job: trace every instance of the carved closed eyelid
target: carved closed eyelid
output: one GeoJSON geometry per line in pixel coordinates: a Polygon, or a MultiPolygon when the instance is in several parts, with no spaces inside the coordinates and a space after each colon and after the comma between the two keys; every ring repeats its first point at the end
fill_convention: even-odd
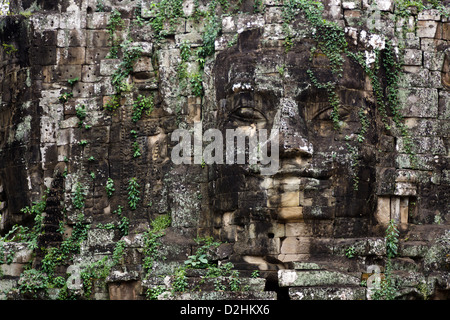
{"type": "MultiPolygon", "coordinates": [[[[312,118],[312,119],[321,120],[331,120],[331,116],[334,108],[330,107],[317,112],[312,118]]],[[[350,111],[346,108],[341,106],[338,111],[339,116],[341,119],[349,116],[350,115],[350,111]]]]}
{"type": "Polygon", "coordinates": [[[254,121],[265,121],[267,120],[265,116],[258,110],[254,108],[250,107],[239,107],[234,110],[230,113],[230,117],[232,117],[242,121],[249,121],[247,122],[254,121]]]}

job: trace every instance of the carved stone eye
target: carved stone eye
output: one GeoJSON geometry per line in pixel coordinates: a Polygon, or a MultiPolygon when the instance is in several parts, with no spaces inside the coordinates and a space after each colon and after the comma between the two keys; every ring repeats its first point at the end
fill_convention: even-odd
{"type": "Polygon", "coordinates": [[[255,123],[263,121],[266,121],[266,117],[259,111],[253,108],[247,107],[240,107],[232,112],[229,117],[233,119],[234,120],[236,120],[249,123],[255,123]]]}
{"type": "MultiPolygon", "coordinates": [[[[332,120],[332,116],[333,108],[330,107],[319,112],[315,115],[313,119],[316,120],[332,120]]],[[[350,116],[350,113],[348,109],[341,106],[338,111],[339,118],[340,120],[344,120],[350,116]]]]}

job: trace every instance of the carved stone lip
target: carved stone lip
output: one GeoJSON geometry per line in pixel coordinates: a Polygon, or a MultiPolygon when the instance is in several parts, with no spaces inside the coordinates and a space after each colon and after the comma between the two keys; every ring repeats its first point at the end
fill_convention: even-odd
{"type": "Polygon", "coordinates": [[[304,167],[306,168],[283,168],[278,171],[274,176],[273,174],[273,178],[279,178],[288,176],[301,177],[305,177],[319,179],[323,180],[332,178],[332,170],[314,168],[308,167],[304,167]]]}

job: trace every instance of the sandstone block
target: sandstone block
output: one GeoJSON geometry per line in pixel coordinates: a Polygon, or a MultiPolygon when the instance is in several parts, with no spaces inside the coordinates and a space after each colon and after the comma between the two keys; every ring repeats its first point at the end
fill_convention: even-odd
{"type": "Polygon", "coordinates": [[[366,288],[331,288],[333,287],[328,288],[324,287],[316,288],[292,287],[294,288],[289,288],[289,295],[291,300],[366,300],[366,288]]]}
{"type": "Polygon", "coordinates": [[[286,225],[281,223],[276,223],[273,228],[274,238],[280,238],[286,236],[286,225]]]}
{"type": "Polygon", "coordinates": [[[87,83],[92,82],[96,82],[100,80],[100,75],[99,77],[100,70],[99,72],[100,67],[97,65],[83,65],[82,68],[81,81],[87,83]]]}
{"type": "Polygon", "coordinates": [[[85,47],[69,47],[67,48],[57,48],[56,55],[57,53],[57,64],[66,66],[67,65],[81,65],[85,63],[85,57],[86,55],[85,51],[85,47]]]}
{"type": "Polygon", "coordinates": [[[105,246],[110,245],[115,243],[114,240],[114,230],[98,229],[92,229],[88,231],[88,237],[86,241],[83,245],[87,248],[94,248],[103,249],[105,246]]]}
{"type": "Polygon", "coordinates": [[[298,207],[299,205],[300,193],[299,191],[293,191],[289,192],[279,193],[271,196],[268,200],[268,206],[275,207],[298,207]]]}
{"type": "Polygon", "coordinates": [[[0,267],[0,272],[3,276],[18,277],[21,275],[24,269],[24,264],[18,263],[13,263],[9,264],[1,264],[0,267]]]}
{"type": "Polygon", "coordinates": [[[319,270],[323,269],[319,264],[311,262],[300,262],[296,261],[292,263],[292,268],[295,270],[319,270]]]}
{"type": "Polygon", "coordinates": [[[219,52],[228,48],[229,46],[229,45],[233,39],[233,35],[230,33],[226,33],[228,34],[224,34],[216,39],[215,42],[215,51],[219,52]]]}
{"type": "MultiPolygon", "coordinates": [[[[416,136],[412,138],[414,145],[414,152],[418,154],[425,154],[440,155],[438,154],[444,155],[447,153],[444,141],[441,137],[418,137],[416,136]]],[[[396,147],[397,151],[402,153],[406,153],[404,146],[404,137],[399,137],[397,141],[397,145],[396,147]]]]}
{"type": "Polygon", "coordinates": [[[279,220],[292,221],[302,220],[303,218],[303,207],[286,207],[284,208],[280,208],[278,211],[278,218],[279,220]]]}
{"type": "Polygon", "coordinates": [[[264,27],[264,38],[270,40],[281,40],[285,39],[286,36],[281,25],[277,24],[266,24],[264,27]]]}
{"type": "Polygon", "coordinates": [[[140,286],[138,281],[121,281],[117,283],[109,283],[108,287],[109,289],[109,299],[112,300],[136,300],[137,296],[140,291],[140,286]]]}
{"type": "Polygon", "coordinates": [[[85,61],[86,59],[86,64],[99,64],[101,60],[105,59],[105,58],[108,54],[110,50],[111,49],[107,47],[101,48],[91,48],[87,47],[86,50],[86,56],[85,61]]]}
{"type": "Polygon", "coordinates": [[[442,24],[442,39],[447,41],[450,40],[450,22],[447,22],[442,24]]]}
{"type": "Polygon", "coordinates": [[[109,34],[107,31],[103,30],[87,30],[86,33],[87,37],[86,35],[87,40],[86,42],[88,47],[107,47],[110,45],[109,34]]]}
{"type": "Polygon", "coordinates": [[[245,30],[253,28],[261,28],[265,26],[264,16],[260,15],[239,15],[236,19],[236,24],[237,32],[239,33],[245,30]]]}
{"type": "Polygon", "coordinates": [[[142,56],[151,56],[153,51],[153,44],[148,42],[134,42],[130,44],[130,48],[136,48],[140,49],[141,55],[142,56]]]}
{"type": "Polygon", "coordinates": [[[265,22],[266,24],[279,23],[281,20],[282,22],[282,9],[278,7],[267,7],[264,16],[265,22]]]}
{"type": "Polygon", "coordinates": [[[444,62],[445,54],[444,52],[425,52],[423,53],[424,61],[424,67],[434,71],[442,71],[444,62]]]}
{"type": "Polygon", "coordinates": [[[394,6],[394,1],[392,0],[380,0],[376,1],[377,8],[381,11],[392,11],[394,6]]]}
{"type": "Polygon", "coordinates": [[[412,88],[410,89],[400,89],[398,94],[400,102],[401,110],[401,114],[406,117],[437,117],[438,113],[438,90],[433,88],[412,88]]]}
{"type": "Polygon", "coordinates": [[[413,34],[415,26],[415,20],[414,16],[411,16],[407,17],[399,17],[396,23],[396,27],[398,30],[402,30],[402,28],[405,28],[408,33],[412,33],[413,34]]]}
{"type": "Polygon", "coordinates": [[[79,81],[74,85],[73,90],[73,97],[76,98],[90,98],[95,96],[95,88],[93,83],[86,83],[79,81]]]}
{"type": "Polygon", "coordinates": [[[183,2],[183,12],[185,16],[190,16],[194,13],[195,5],[194,1],[192,0],[187,0],[183,2]]]}
{"type": "MultiPolygon", "coordinates": [[[[412,49],[421,49],[421,42],[419,37],[414,34],[416,33],[412,32],[407,32],[404,38],[405,39],[399,40],[402,41],[404,44],[405,48],[412,49]]],[[[412,27],[414,28],[415,23],[413,19],[412,24],[413,25],[412,27]]]]}
{"type": "Polygon", "coordinates": [[[353,27],[358,23],[361,21],[361,11],[359,10],[344,10],[344,19],[346,22],[346,24],[352,27],[353,27]]]}
{"type": "Polygon", "coordinates": [[[77,10],[75,11],[65,12],[60,14],[60,21],[59,28],[64,29],[71,29],[69,30],[78,29],[82,29],[86,28],[86,13],[79,11],[81,10],[77,10]]]}
{"type": "Polygon", "coordinates": [[[80,65],[57,65],[59,66],[52,67],[51,70],[52,71],[51,78],[52,76],[51,81],[66,81],[70,79],[81,78],[81,72],[82,66],[80,65]]]}
{"type": "Polygon", "coordinates": [[[441,13],[436,9],[428,9],[421,11],[418,15],[418,17],[417,17],[419,21],[424,20],[430,20],[439,21],[441,18],[441,13]]]}
{"type": "Polygon", "coordinates": [[[425,155],[416,155],[416,162],[414,165],[411,161],[411,157],[407,154],[399,154],[395,160],[397,166],[401,169],[414,169],[412,168],[419,170],[432,170],[435,160],[433,156],[425,155]]]}
{"type": "Polygon", "coordinates": [[[201,104],[188,104],[188,120],[187,118],[188,123],[192,123],[201,121],[201,104]]]}
{"type": "Polygon", "coordinates": [[[310,251],[310,238],[306,237],[297,237],[291,236],[293,237],[286,237],[286,238],[282,240],[281,244],[280,253],[283,254],[308,254],[310,251]]]}
{"type": "Polygon", "coordinates": [[[365,245],[365,254],[370,255],[374,255],[381,256],[386,254],[386,242],[385,238],[368,238],[365,245]]]}
{"type": "Polygon", "coordinates": [[[361,1],[353,0],[343,0],[342,3],[342,8],[348,10],[360,9],[361,7],[361,1]]]}
{"type": "Polygon", "coordinates": [[[6,300],[7,298],[7,293],[11,291],[13,289],[18,287],[18,279],[4,279],[0,280],[0,300],[6,300]]]}
{"type": "Polygon", "coordinates": [[[95,12],[87,15],[87,29],[106,29],[109,20],[110,14],[109,12],[95,12]]]}
{"type": "Polygon", "coordinates": [[[74,128],[78,127],[79,119],[75,116],[74,116],[60,122],[60,129],[74,128]]]}
{"type": "Polygon", "coordinates": [[[205,21],[201,20],[202,21],[197,21],[189,19],[186,22],[186,33],[194,33],[203,34],[205,29],[205,21]]]}
{"type": "Polygon", "coordinates": [[[434,38],[437,30],[438,23],[435,21],[424,20],[426,21],[418,21],[417,24],[417,35],[421,38],[434,38]]]}
{"type": "Polygon", "coordinates": [[[150,57],[140,57],[136,62],[136,63],[133,68],[134,72],[154,72],[152,62],[150,57]]]}
{"type": "Polygon", "coordinates": [[[51,98],[47,99],[42,99],[41,101],[41,105],[43,112],[43,114],[49,118],[45,120],[55,122],[61,119],[62,119],[64,110],[62,105],[58,103],[57,102],[57,101],[51,98]]]}
{"type": "Polygon", "coordinates": [[[389,222],[390,218],[390,196],[378,196],[377,203],[377,207],[376,211],[375,216],[376,219],[379,224],[386,224],[389,222]]]}
{"type": "Polygon", "coordinates": [[[263,0],[263,4],[267,6],[276,6],[280,5],[280,2],[277,0],[263,0]]]}
{"type": "Polygon", "coordinates": [[[421,50],[413,49],[407,49],[405,50],[404,59],[404,64],[407,65],[412,65],[421,66],[422,64],[422,52],[421,50]]]}
{"type": "MultiPolygon", "coordinates": [[[[303,210],[303,215],[304,219],[308,219],[315,220],[322,219],[326,220],[328,219],[332,219],[334,215],[334,208],[332,207],[316,205],[314,206],[308,207],[304,207],[303,210]]],[[[325,200],[325,202],[331,201],[331,199],[329,200],[325,200]]]]}
{"type": "Polygon", "coordinates": [[[177,20],[172,23],[170,22],[164,22],[163,25],[163,31],[164,31],[169,35],[184,33],[186,32],[186,19],[182,18],[178,18],[177,20]]]}
{"type": "Polygon", "coordinates": [[[119,59],[105,59],[100,61],[100,75],[103,76],[111,76],[117,69],[121,62],[121,60],[119,59]]]}
{"type": "Polygon", "coordinates": [[[290,237],[310,235],[311,233],[307,225],[303,222],[298,222],[296,223],[286,223],[285,228],[286,232],[285,232],[287,237],[290,237]]]}
{"type": "Polygon", "coordinates": [[[31,62],[32,64],[45,66],[48,65],[52,65],[56,64],[57,59],[56,48],[55,46],[43,46],[41,47],[36,47],[32,48],[31,57],[31,62]]]}
{"type": "Polygon", "coordinates": [[[341,0],[332,0],[328,2],[328,4],[327,9],[325,13],[326,18],[336,20],[342,19],[342,15],[341,0]]]}
{"type": "Polygon", "coordinates": [[[184,42],[188,42],[192,48],[194,48],[202,45],[203,41],[201,33],[193,32],[192,33],[180,34],[175,35],[175,43],[178,45],[184,42]]]}
{"type": "Polygon", "coordinates": [[[37,30],[55,30],[59,28],[60,26],[60,15],[58,14],[35,14],[30,17],[30,19],[37,30]]]}
{"type": "Polygon", "coordinates": [[[57,46],[60,47],[81,47],[86,46],[86,35],[84,30],[75,29],[71,30],[67,29],[60,29],[57,33],[57,46]]]}
{"type": "Polygon", "coordinates": [[[417,66],[405,66],[404,69],[406,71],[400,78],[398,83],[401,88],[419,87],[432,88],[442,88],[441,80],[441,76],[440,72],[436,71],[431,71],[427,69],[417,66]]]}
{"type": "Polygon", "coordinates": [[[286,270],[278,270],[278,282],[281,287],[288,287],[286,286],[295,287],[293,286],[303,287],[320,286],[355,285],[355,286],[360,284],[360,280],[358,277],[339,272],[323,270],[302,271],[286,270]]]}
{"type": "Polygon", "coordinates": [[[447,91],[440,91],[439,94],[439,114],[438,118],[440,119],[444,119],[449,120],[450,118],[450,93],[447,91]]]}
{"type": "Polygon", "coordinates": [[[447,44],[446,41],[441,40],[437,39],[427,38],[421,38],[420,41],[420,48],[422,51],[426,51],[437,52],[441,50],[446,47],[447,44]]]}
{"type": "Polygon", "coordinates": [[[267,203],[265,192],[259,192],[247,191],[245,192],[239,192],[238,195],[238,204],[239,208],[252,208],[256,207],[263,206],[267,203]]]}
{"type": "Polygon", "coordinates": [[[66,129],[61,129],[57,131],[57,144],[58,146],[67,145],[71,143],[72,139],[73,130],[70,128],[66,129]]]}
{"type": "Polygon", "coordinates": [[[395,185],[395,189],[394,194],[400,196],[415,196],[417,193],[417,187],[415,184],[407,182],[396,182],[395,185]]]}
{"type": "Polygon", "coordinates": [[[34,39],[33,44],[38,47],[45,46],[53,46],[57,44],[57,38],[58,30],[47,30],[45,31],[37,32],[34,34],[33,41],[34,39]]]}

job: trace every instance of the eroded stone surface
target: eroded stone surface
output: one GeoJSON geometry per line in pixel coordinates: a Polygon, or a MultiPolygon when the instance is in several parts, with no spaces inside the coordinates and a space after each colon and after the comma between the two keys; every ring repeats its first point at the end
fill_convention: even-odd
{"type": "MultiPolygon", "coordinates": [[[[2,298],[21,298],[17,286],[27,262],[39,271],[47,253],[43,248],[57,247],[73,233],[80,212],[90,227],[77,255],[61,264],[56,274],[66,278],[65,269],[72,264],[85,268],[104,259],[114,264],[107,276],[93,285],[91,299],[145,299],[148,287],[155,290],[161,285],[169,292],[173,282],[159,282],[154,275],[173,276],[199,246],[193,238],[210,236],[228,244],[207,258],[214,264],[232,262],[243,278],[258,268],[270,291],[276,286],[289,287],[291,299],[361,299],[369,297],[359,278],[373,263],[384,268],[386,252],[385,228],[392,219],[400,226],[400,249],[394,265],[399,287],[397,298],[448,297],[449,280],[448,235],[450,187],[449,156],[450,109],[449,22],[439,10],[410,7],[408,16],[395,20],[398,10],[396,1],[323,1],[323,18],[333,21],[347,43],[348,52],[360,55],[360,61],[370,68],[380,67],[380,88],[350,53],[341,53],[340,76],[332,68],[332,56],[319,48],[319,40],[327,41],[301,12],[285,26],[286,9],[280,1],[229,1],[228,9],[218,3],[214,14],[219,32],[197,10],[209,10],[211,1],[173,1],[174,20],[163,17],[160,27],[151,23],[161,12],[147,0],[139,8],[137,1],[61,1],[57,3],[11,0],[12,16],[1,17],[0,80],[0,234],[5,235],[16,224],[33,227],[33,217],[20,211],[49,191],[43,222],[44,228],[34,255],[26,248],[0,242],[0,257],[2,298]],[[279,170],[263,176],[261,164],[225,165],[202,163],[174,165],[171,154],[178,142],[171,140],[177,128],[193,133],[200,122],[202,130],[253,129],[279,130],[279,170]],[[165,233],[150,271],[146,270],[146,234],[153,220],[168,213],[172,221],[165,233]],[[398,108],[382,107],[378,94],[388,94],[386,63],[392,44],[395,60],[404,62],[398,80],[398,108]],[[139,192],[135,210],[129,203],[130,179],[136,178],[139,192]],[[146,96],[153,104],[137,116],[137,102],[146,96]],[[124,255],[115,262],[114,251],[124,242],[124,255]],[[84,192],[81,207],[75,199],[80,186],[84,192]],[[322,85],[335,83],[334,98],[322,85]],[[409,135],[395,122],[401,116],[409,135]],[[339,130],[331,119],[332,115],[339,116],[339,130]],[[339,110],[332,109],[333,98],[339,100],[339,110]],[[113,181],[114,191],[107,191],[108,178],[113,181]],[[128,235],[124,235],[124,222],[128,221],[128,235]],[[200,54],[207,47],[211,50],[206,57],[200,54]],[[31,15],[18,14],[30,9],[31,15]]],[[[261,293],[261,286],[249,293],[193,292],[164,295],[165,299],[274,299],[274,292],[261,293]]]]}

